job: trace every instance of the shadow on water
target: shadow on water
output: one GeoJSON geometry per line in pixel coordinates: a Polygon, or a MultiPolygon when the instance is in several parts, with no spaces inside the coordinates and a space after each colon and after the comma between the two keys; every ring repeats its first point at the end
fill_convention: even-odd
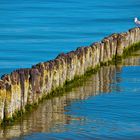
{"type": "Polygon", "coordinates": [[[47,133],[58,133],[63,132],[65,128],[60,127],[58,126],[67,125],[74,121],[78,121],[80,124],[84,122],[86,118],[81,116],[77,117],[67,114],[67,110],[66,107],[70,106],[72,103],[80,101],[81,102],[93,96],[99,96],[103,94],[103,93],[108,94],[112,92],[113,91],[121,91],[121,89],[117,83],[121,83],[121,78],[117,75],[121,73],[123,65],[124,66],[130,65],[132,66],[136,65],[140,66],[140,55],[139,57],[140,52],[137,52],[132,58],[132,56],[122,61],[122,64],[116,66],[114,65],[107,66],[103,67],[95,74],[91,76],[88,80],[83,82],[79,87],[72,88],[70,92],[67,93],[63,96],[55,97],[51,99],[46,100],[42,103],[40,104],[38,108],[34,110],[31,114],[28,114],[22,118],[21,119],[20,121],[16,122],[14,126],[11,126],[7,128],[3,129],[0,130],[0,138],[5,139],[27,135],[34,133],[44,132],[47,133]]]}

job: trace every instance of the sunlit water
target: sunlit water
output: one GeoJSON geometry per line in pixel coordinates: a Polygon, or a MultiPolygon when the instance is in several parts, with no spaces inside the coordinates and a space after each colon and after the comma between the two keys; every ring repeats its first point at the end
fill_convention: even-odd
{"type": "Polygon", "coordinates": [[[18,121],[12,126],[4,129],[0,129],[0,138],[6,140],[10,139],[15,140],[45,140],[47,139],[54,140],[71,139],[69,140],[88,139],[107,139],[105,140],[112,139],[110,140],[119,139],[123,140],[136,139],[140,139],[140,85],[139,87],[140,79],[140,51],[139,56],[130,58],[125,60],[122,65],[102,67],[98,72],[90,77],[85,81],[80,83],[78,87],[73,88],[62,96],[57,97],[47,100],[40,104],[38,108],[31,113],[26,115],[22,119],[18,121]]]}
{"type": "Polygon", "coordinates": [[[59,53],[63,52],[67,52],[81,46],[85,46],[89,45],[95,41],[101,40],[102,38],[115,32],[119,32],[126,31],[131,28],[135,26],[133,21],[134,17],[138,17],[140,12],[140,0],[0,0],[0,75],[11,72],[14,69],[24,67],[31,67],[33,64],[55,58],[59,53]]]}
{"type": "MultiPolygon", "coordinates": [[[[135,26],[132,19],[139,16],[140,10],[140,0],[103,0],[105,1],[97,0],[45,0],[1,0],[0,3],[0,75],[8,73],[17,68],[25,67],[29,67],[33,64],[55,58],[59,53],[73,50],[80,46],[88,45],[95,41],[99,41],[104,37],[112,33],[125,31],[135,26]]],[[[79,87],[73,89],[64,96],[51,99],[44,102],[32,113],[26,116],[20,121],[13,126],[5,129],[0,129],[0,138],[3,139],[27,140],[52,139],[111,139],[140,139],[140,85],[139,87],[140,79],[140,56],[136,57],[138,58],[132,57],[126,60],[123,65],[117,66],[118,67],[112,66],[102,68],[97,74],[92,76],[79,87]]]]}

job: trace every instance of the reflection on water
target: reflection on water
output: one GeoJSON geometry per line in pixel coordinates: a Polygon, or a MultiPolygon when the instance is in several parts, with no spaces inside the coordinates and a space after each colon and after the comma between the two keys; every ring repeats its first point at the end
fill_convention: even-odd
{"type": "Polygon", "coordinates": [[[71,91],[64,96],[58,97],[56,97],[52,99],[44,101],[38,108],[38,109],[33,112],[18,123],[10,128],[5,130],[1,130],[0,133],[1,137],[9,137],[18,136],[34,132],[51,132],[51,131],[55,132],[59,132],[64,131],[63,129],[58,127],[58,129],[51,129],[53,128],[57,128],[56,126],[60,125],[58,124],[64,124],[62,125],[68,124],[72,121],[78,121],[83,122],[85,118],[79,117],[74,117],[70,116],[65,113],[66,111],[65,106],[69,106],[72,102],[74,102],[78,100],[84,100],[90,97],[90,96],[94,96],[103,93],[101,92],[110,93],[112,89],[112,87],[110,87],[110,83],[116,83],[118,79],[115,78],[115,76],[116,72],[120,72],[121,68],[119,67],[111,66],[109,67],[105,67],[101,68],[99,72],[95,75],[91,76],[88,80],[81,84],[84,86],[82,86],[71,89],[71,91]]]}
{"type": "MultiPolygon", "coordinates": [[[[5,139],[7,138],[18,137],[29,134],[35,134],[40,132],[43,133],[53,134],[54,133],[61,133],[74,130],[71,125],[73,124],[73,125],[77,124],[81,126],[81,129],[88,121],[88,117],[84,114],[86,113],[81,111],[82,107],[77,110],[81,110],[78,113],[74,112],[75,115],[71,115],[71,111],[74,109],[72,108],[76,109],[74,105],[75,103],[82,104],[77,107],[80,107],[84,102],[88,101],[92,97],[101,97],[102,102],[100,103],[104,106],[106,106],[106,104],[104,104],[104,100],[102,99],[102,95],[103,95],[115,92],[120,92],[124,89],[121,89],[120,83],[122,82],[121,76],[122,70],[124,66],[118,65],[120,66],[116,66],[112,65],[107,67],[102,67],[96,74],[91,76],[88,80],[82,83],[82,86],[71,89],[72,90],[63,96],[57,97],[47,100],[40,104],[38,108],[28,115],[23,118],[13,126],[0,131],[0,137],[5,139]]],[[[138,65],[140,64],[140,60],[138,56],[137,56],[126,59],[122,62],[126,65],[138,65]]],[[[95,115],[95,120],[91,120],[98,126],[100,123],[100,126],[105,125],[104,122],[100,121],[98,123],[98,120],[95,115]]],[[[89,109],[92,104],[90,105],[89,103],[84,105],[87,106],[87,111],[91,112],[90,111],[89,109]]],[[[95,107],[95,111],[98,115],[98,109],[97,111],[95,107]]],[[[93,126],[96,131],[97,127],[93,125],[93,126]]],[[[92,105],[98,108],[96,104],[92,105]]],[[[99,108],[102,109],[103,107],[99,108]]]]}
{"type": "Polygon", "coordinates": [[[128,58],[123,60],[122,65],[133,66],[133,65],[138,66],[140,65],[140,57],[139,59],[140,55],[140,50],[137,50],[139,51],[132,53],[134,54],[130,54],[133,56],[128,57],[128,58]]]}

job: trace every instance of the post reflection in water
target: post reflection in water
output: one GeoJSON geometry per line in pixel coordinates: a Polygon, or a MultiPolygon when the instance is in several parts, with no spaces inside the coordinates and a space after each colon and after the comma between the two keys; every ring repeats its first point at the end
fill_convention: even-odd
{"type": "MultiPolygon", "coordinates": [[[[77,101],[83,101],[91,96],[95,96],[104,93],[108,94],[109,93],[113,91],[121,91],[121,89],[117,83],[121,82],[120,76],[116,76],[121,73],[122,65],[114,66],[116,65],[112,65],[110,66],[102,67],[98,72],[82,83],[82,86],[76,87],[77,88],[72,88],[70,92],[67,93],[63,96],[55,97],[51,99],[47,100],[40,104],[38,108],[29,114],[25,116],[13,126],[3,129],[0,130],[0,138],[6,139],[9,138],[18,137],[22,135],[26,135],[35,132],[61,132],[65,131],[66,127],[58,127],[60,126],[69,124],[73,121],[78,121],[80,124],[84,122],[86,118],[82,117],[78,117],[72,116],[67,114],[66,106],[70,106],[72,102],[77,101]]],[[[132,57],[134,58],[129,58],[123,61],[124,66],[125,65],[139,65],[140,63],[138,57],[132,57]]]]}
{"type": "Polygon", "coordinates": [[[93,75],[79,87],[71,89],[72,90],[65,95],[59,97],[55,97],[49,100],[44,101],[42,104],[40,104],[38,108],[29,115],[27,116],[22,120],[10,128],[6,128],[5,130],[0,130],[0,135],[1,139],[3,137],[7,138],[12,137],[18,137],[18,136],[34,132],[46,132],[53,131],[57,132],[64,131],[61,129],[50,129],[57,125],[62,124],[69,124],[72,120],[83,121],[84,121],[84,118],[77,118],[70,116],[65,113],[65,106],[69,106],[73,101],[78,100],[84,100],[90,96],[94,96],[103,93],[101,92],[109,93],[111,90],[110,83],[115,83],[117,79],[115,77],[116,71],[119,72],[121,71],[121,68],[119,67],[116,68],[115,66],[111,66],[107,67],[103,67],[94,75],[93,75]]]}

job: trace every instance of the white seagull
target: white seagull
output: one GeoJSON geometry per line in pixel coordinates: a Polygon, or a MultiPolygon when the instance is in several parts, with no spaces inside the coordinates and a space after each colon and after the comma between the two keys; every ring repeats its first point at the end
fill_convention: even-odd
{"type": "Polygon", "coordinates": [[[138,18],[135,17],[134,21],[137,26],[140,27],[140,20],[139,22],[138,18]]]}

